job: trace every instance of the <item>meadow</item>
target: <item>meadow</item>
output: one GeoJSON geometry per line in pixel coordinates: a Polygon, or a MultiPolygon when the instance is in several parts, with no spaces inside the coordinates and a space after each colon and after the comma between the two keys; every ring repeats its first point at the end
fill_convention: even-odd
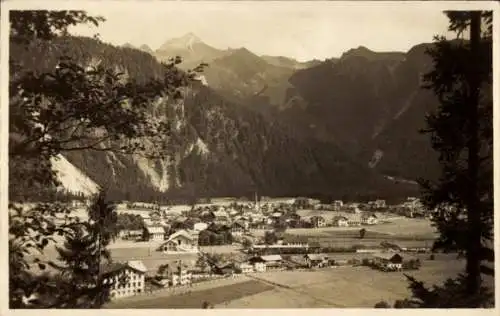
{"type": "MultiPolygon", "coordinates": [[[[408,287],[408,281],[402,272],[387,273],[365,267],[352,267],[346,266],[302,271],[283,271],[256,273],[233,279],[232,278],[194,286],[182,294],[177,294],[166,291],[161,291],[152,295],[121,299],[107,305],[106,308],[201,308],[201,304],[206,300],[217,308],[354,308],[373,307],[377,302],[384,300],[392,304],[398,299],[408,298],[410,294],[408,287]]],[[[428,255],[416,255],[422,260],[422,266],[420,270],[404,272],[424,282],[425,285],[441,284],[448,278],[457,276],[464,269],[464,260],[456,260],[456,255],[450,254],[436,254],[436,260],[428,260],[428,255]]]]}
{"type": "MultiPolygon", "coordinates": [[[[406,278],[402,272],[387,273],[365,267],[337,267],[311,271],[292,271],[259,273],[254,276],[258,279],[271,282],[276,285],[273,290],[251,295],[235,300],[216,305],[216,308],[353,308],[373,307],[377,302],[384,300],[392,304],[398,299],[408,298],[410,294],[406,278]]],[[[421,270],[406,272],[424,282],[427,286],[443,283],[447,278],[454,277],[463,269],[464,262],[456,260],[456,256],[439,254],[435,261],[424,260],[421,270]]]]}
{"type": "Polygon", "coordinates": [[[106,308],[116,309],[123,308],[132,308],[136,309],[143,308],[153,309],[157,308],[178,309],[186,309],[201,308],[202,304],[206,301],[213,305],[222,304],[245,297],[272,290],[272,286],[265,283],[254,280],[246,280],[242,282],[235,282],[234,284],[222,285],[215,288],[199,289],[189,292],[181,294],[164,296],[160,295],[156,297],[144,297],[138,300],[128,299],[118,300],[107,305],[106,308]]]}

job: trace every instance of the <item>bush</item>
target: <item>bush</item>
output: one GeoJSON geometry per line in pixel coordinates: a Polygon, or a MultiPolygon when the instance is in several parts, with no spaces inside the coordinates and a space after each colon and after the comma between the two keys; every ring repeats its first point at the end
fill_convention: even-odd
{"type": "Polygon", "coordinates": [[[391,306],[385,301],[381,301],[377,303],[376,303],[374,307],[375,308],[391,308],[391,306]]]}

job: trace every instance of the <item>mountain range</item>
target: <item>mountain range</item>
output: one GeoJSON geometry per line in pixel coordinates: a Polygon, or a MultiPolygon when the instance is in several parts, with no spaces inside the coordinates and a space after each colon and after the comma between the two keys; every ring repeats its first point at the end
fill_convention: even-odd
{"type": "Polygon", "coordinates": [[[179,38],[168,40],[155,51],[145,44],[136,48],[131,45],[113,46],[91,38],[73,37],[56,40],[37,52],[41,62],[35,62],[31,52],[13,55],[27,66],[41,70],[51,70],[64,52],[85,65],[98,61],[106,66],[125,70],[128,76],[140,81],[162,75],[160,62],[176,56],[183,58],[182,69],[191,69],[202,63],[207,63],[203,76],[205,84],[191,87],[179,111],[172,110],[171,118],[178,127],[171,140],[172,149],[167,160],[155,160],[98,152],[69,153],[64,155],[66,170],[68,162],[99,185],[107,187],[116,198],[141,200],[184,199],[205,196],[236,196],[251,195],[256,191],[263,195],[276,196],[308,195],[331,199],[401,198],[418,193],[418,188],[413,181],[420,176],[431,178],[437,176],[437,158],[431,150],[428,137],[418,132],[425,126],[425,114],[436,106],[436,100],[428,91],[420,89],[421,77],[432,66],[424,51],[431,44],[420,44],[405,52],[374,52],[362,46],[348,51],[338,58],[301,62],[283,56],[260,56],[244,48],[221,50],[206,44],[193,33],[179,38]]]}

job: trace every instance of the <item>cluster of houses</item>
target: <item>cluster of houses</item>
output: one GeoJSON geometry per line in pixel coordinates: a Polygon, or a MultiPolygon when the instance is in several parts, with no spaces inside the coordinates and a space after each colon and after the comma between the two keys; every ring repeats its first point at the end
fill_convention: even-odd
{"type": "MultiPolygon", "coordinates": [[[[369,258],[361,260],[356,260],[337,259],[335,255],[316,253],[308,253],[298,256],[288,256],[276,254],[270,255],[250,255],[240,261],[234,258],[230,261],[211,264],[209,269],[202,271],[186,264],[179,260],[172,264],[165,264],[159,267],[154,278],[145,278],[148,271],[141,261],[130,261],[123,263],[113,263],[103,267],[100,272],[105,276],[105,283],[111,283],[110,292],[112,298],[120,298],[145,293],[148,289],[147,280],[161,287],[174,287],[192,284],[196,280],[202,278],[208,279],[238,274],[244,274],[286,270],[322,268],[337,266],[359,264],[363,261],[367,265],[382,271],[401,271],[411,268],[413,259],[404,261],[402,253],[392,251],[373,252],[369,258]]],[[[200,256],[205,255],[200,252],[200,256]]],[[[417,258],[418,266],[420,262],[417,258]]]]}
{"type": "MultiPolygon", "coordinates": [[[[210,224],[223,225],[229,228],[233,236],[241,236],[248,231],[262,229],[271,229],[278,224],[284,225],[288,228],[319,228],[329,226],[349,226],[372,225],[379,223],[377,216],[373,211],[365,210],[356,203],[344,203],[340,201],[335,201],[329,205],[341,211],[335,216],[324,216],[320,215],[306,216],[299,215],[297,211],[305,208],[322,209],[322,205],[317,200],[298,198],[299,199],[274,202],[238,203],[234,202],[221,205],[200,205],[196,207],[182,206],[156,206],[150,203],[123,203],[117,206],[118,212],[133,214],[141,217],[144,222],[144,230],[123,230],[120,236],[124,238],[141,239],[147,241],[164,241],[169,239],[173,229],[185,229],[194,232],[204,231],[210,224]]],[[[372,203],[376,208],[385,206],[385,201],[376,201],[372,203]]]]}
{"type": "Polygon", "coordinates": [[[413,197],[408,197],[404,202],[398,205],[391,206],[390,211],[393,213],[403,216],[411,218],[427,218],[431,217],[431,212],[427,212],[426,209],[420,200],[420,199],[413,197]]]}

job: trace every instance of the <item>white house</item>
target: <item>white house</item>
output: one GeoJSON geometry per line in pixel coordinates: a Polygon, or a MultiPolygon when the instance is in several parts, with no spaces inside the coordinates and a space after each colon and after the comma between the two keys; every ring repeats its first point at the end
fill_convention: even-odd
{"type": "Polygon", "coordinates": [[[238,221],[236,221],[232,224],[231,229],[231,234],[234,236],[242,236],[245,230],[245,225],[242,223],[238,221]]]}
{"type": "Polygon", "coordinates": [[[198,222],[200,223],[196,223],[193,225],[193,229],[197,231],[202,231],[208,228],[208,224],[203,222],[198,222]]]}
{"type": "Polygon", "coordinates": [[[358,214],[352,214],[352,215],[348,217],[348,226],[357,226],[361,225],[362,221],[362,217],[358,214]]]}
{"type": "Polygon", "coordinates": [[[259,272],[263,272],[267,270],[277,268],[281,268],[283,260],[281,256],[279,255],[263,255],[265,256],[260,256],[251,258],[249,259],[249,263],[254,265],[254,267],[255,271],[259,272]],[[259,265],[257,264],[259,263],[264,265],[265,266],[259,265]]]}
{"type": "Polygon", "coordinates": [[[145,284],[145,276],[147,269],[141,261],[129,261],[125,263],[114,263],[103,266],[101,272],[105,278],[104,282],[106,283],[111,282],[112,284],[110,291],[110,295],[112,299],[130,296],[142,293],[144,292],[145,284]]]}
{"type": "Polygon", "coordinates": [[[348,222],[348,218],[344,216],[335,216],[332,220],[334,226],[343,227],[347,227],[349,226],[348,222]]]}
{"type": "Polygon", "coordinates": [[[150,241],[163,241],[165,238],[165,229],[161,226],[157,225],[151,226],[153,225],[149,225],[144,228],[144,239],[150,241]]]}
{"type": "Polygon", "coordinates": [[[378,223],[378,219],[376,215],[374,214],[364,214],[361,218],[361,223],[365,225],[374,225],[378,223]]]}
{"type": "Polygon", "coordinates": [[[318,228],[324,227],[328,224],[323,216],[312,216],[310,219],[311,223],[313,227],[318,228]]]}
{"type": "Polygon", "coordinates": [[[263,262],[254,262],[253,264],[253,268],[255,272],[265,272],[266,270],[266,264],[263,262]]]}
{"type": "Polygon", "coordinates": [[[329,261],[329,257],[327,255],[323,254],[307,254],[303,256],[306,263],[309,267],[322,267],[327,266],[329,261]]]}
{"type": "Polygon", "coordinates": [[[242,273],[250,273],[254,272],[254,266],[250,264],[246,263],[241,263],[238,265],[241,270],[242,273]]]}
{"type": "Polygon", "coordinates": [[[226,212],[222,210],[218,210],[220,211],[213,212],[214,216],[214,222],[220,224],[226,224],[229,222],[230,218],[230,217],[227,212],[226,212]]]}
{"type": "Polygon", "coordinates": [[[170,265],[166,268],[165,273],[166,281],[167,279],[170,286],[174,286],[190,284],[192,281],[192,274],[189,270],[187,265],[182,264],[182,260],[181,262],[180,260],[176,267],[175,265],[170,267],[170,265]]]}
{"type": "Polygon", "coordinates": [[[169,252],[187,252],[194,253],[198,252],[198,237],[197,232],[184,230],[180,230],[169,236],[168,240],[157,249],[166,253],[169,252]]]}

